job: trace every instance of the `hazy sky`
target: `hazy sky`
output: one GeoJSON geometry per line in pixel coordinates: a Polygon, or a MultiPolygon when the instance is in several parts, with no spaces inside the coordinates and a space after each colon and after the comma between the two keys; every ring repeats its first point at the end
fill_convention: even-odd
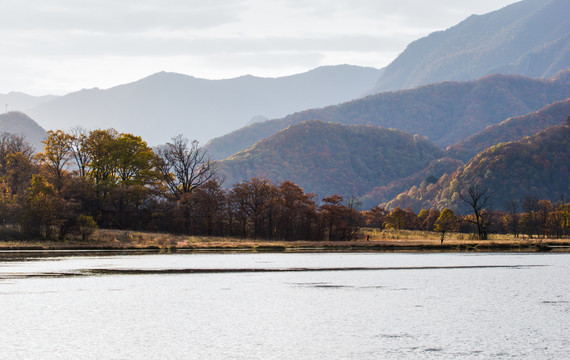
{"type": "Polygon", "coordinates": [[[413,40],[454,25],[470,15],[493,11],[516,1],[508,0],[233,0],[0,0],[0,93],[19,91],[35,95],[60,94],[92,87],[106,88],[133,81],[160,71],[177,72],[209,79],[229,78],[247,74],[273,77],[301,72],[320,66],[346,63],[380,68],[390,63],[413,40]]]}

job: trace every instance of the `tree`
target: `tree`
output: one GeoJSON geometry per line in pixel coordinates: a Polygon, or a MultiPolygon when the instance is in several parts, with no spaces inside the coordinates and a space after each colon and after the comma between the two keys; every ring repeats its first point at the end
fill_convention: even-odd
{"type": "Polygon", "coordinates": [[[406,214],[404,210],[403,210],[398,206],[392,211],[386,219],[386,228],[396,229],[398,230],[403,229],[405,228],[406,220],[406,214]]]}
{"type": "Polygon", "coordinates": [[[196,209],[195,214],[201,221],[200,226],[201,230],[200,232],[210,236],[214,235],[216,233],[221,233],[222,224],[224,220],[222,212],[224,208],[225,198],[225,192],[217,181],[211,180],[201,186],[192,193],[192,197],[196,198],[196,209]]]}
{"type": "Polygon", "coordinates": [[[112,129],[106,130],[95,130],[90,132],[88,137],[85,142],[85,150],[87,151],[89,160],[88,166],[89,168],[88,175],[95,185],[98,198],[102,198],[107,194],[110,189],[110,185],[114,182],[114,174],[116,162],[113,156],[113,144],[119,135],[116,130],[112,129]]]}
{"type": "Polygon", "coordinates": [[[54,184],[57,191],[59,192],[62,188],[65,169],[72,156],[70,145],[72,138],[71,136],[60,130],[55,131],[49,130],[47,133],[47,138],[43,141],[44,145],[44,152],[40,154],[40,160],[50,171],[54,179],[54,184]]]}
{"type": "Polygon", "coordinates": [[[505,203],[505,207],[507,211],[507,215],[505,216],[505,220],[506,226],[509,231],[512,231],[516,238],[518,238],[519,226],[520,219],[519,208],[519,201],[515,199],[511,199],[505,203]]]}
{"type": "Polygon", "coordinates": [[[253,238],[270,237],[273,230],[274,215],[272,211],[272,199],[277,191],[275,186],[267,179],[253,178],[251,180],[242,182],[235,185],[231,191],[231,201],[236,203],[235,209],[237,210],[236,216],[241,219],[242,225],[242,230],[244,237],[248,232],[248,227],[251,228],[253,238]]]}
{"type": "Polygon", "coordinates": [[[21,197],[25,196],[27,189],[34,174],[37,173],[37,166],[32,162],[28,156],[21,152],[8,154],[6,157],[6,162],[3,173],[3,178],[16,196],[21,197]]]}
{"type": "Polygon", "coordinates": [[[523,198],[521,206],[524,213],[523,214],[521,220],[521,224],[523,229],[531,239],[533,234],[535,234],[538,236],[539,232],[538,209],[538,199],[533,196],[528,195],[523,198]]]}
{"type": "Polygon", "coordinates": [[[466,203],[469,207],[470,216],[466,216],[465,220],[473,224],[477,227],[478,237],[479,240],[487,240],[488,236],[488,229],[491,222],[491,212],[490,210],[492,197],[489,191],[478,186],[471,186],[464,192],[460,193],[460,199],[466,203]]]}
{"type": "Polygon", "coordinates": [[[385,221],[388,215],[389,215],[388,211],[384,208],[380,206],[375,206],[368,211],[364,212],[366,226],[377,227],[383,229],[385,225],[385,221]]]}
{"type": "Polygon", "coordinates": [[[115,162],[115,170],[117,181],[123,185],[131,185],[136,184],[141,185],[151,183],[156,177],[153,169],[155,156],[152,150],[141,137],[126,133],[122,133],[116,138],[111,147],[112,157],[115,162]]]}
{"type": "Polygon", "coordinates": [[[46,179],[39,175],[33,175],[30,186],[24,199],[24,203],[22,215],[20,219],[21,224],[27,233],[31,235],[38,235],[47,237],[51,237],[53,227],[57,225],[58,199],[55,194],[55,190],[52,185],[48,183],[46,179]]]}
{"type": "Polygon", "coordinates": [[[284,181],[279,185],[276,197],[276,235],[280,238],[285,240],[306,239],[310,239],[315,235],[314,226],[316,222],[316,205],[313,199],[314,194],[305,194],[302,188],[290,181],[284,181]]]}
{"type": "Polygon", "coordinates": [[[87,169],[88,165],[91,160],[90,154],[88,150],[87,144],[88,134],[86,130],[80,127],[76,127],[71,131],[69,143],[69,147],[72,155],[76,163],[77,170],[80,177],[85,178],[87,174],[87,169]]]}
{"type": "Polygon", "coordinates": [[[568,224],[570,219],[569,214],[570,216],[570,203],[565,204],[561,201],[552,205],[552,210],[549,215],[547,225],[550,235],[559,238],[563,237],[567,232],[568,224]]]}
{"type": "Polygon", "coordinates": [[[386,228],[397,229],[397,230],[406,229],[417,229],[418,216],[413,212],[411,208],[404,210],[397,206],[390,214],[386,219],[386,228]]]}
{"type": "Polygon", "coordinates": [[[427,209],[422,209],[418,215],[418,218],[419,226],[422,230],[431,231],[434,229],[435,224],[437,220],[440,216],[440,211],[437,209],[433,209],[425,210],[427,209]]]}
{"type": "Polygon", "coordinates": [[[323,204],[320,208],[320,214],[324,224],[327,229],[329,241],[336,240],[351,240],[356,234],[361,223],[353,220],[358,218],[356,209],[342,205],[343,197],[339,195],[333,195],[323,199],[323,204]]]}
{"type": "Polygon", "coordinates": [[[440,215],[436,221],[434,226],[434,230],[441,233],[441,244],[443,244],[445,233],[449,231],[457,231],[459,227],[459,221],[454,213],[451,209],[445,208],[440,215]]]}
{"type": "Polygon", "coordinates": [[[115,212],[115,221],[122,228],[127,227],[128,218],[128,214],[137,213],[138,205],[143,202],[150,190],[149,185],[153,185],[157,179],[157,174],[154,170],[154,163],[155,156],[153,152],[142,139],[141,137],[126,133],[120,133],[108,146],[109,153],[108,158],[115,164],[110,170],[112,174],[107,183],[109,191],[109,195],[105,203],[112,205],[115,212]]]}
{"type": "Polygon", "coordinates": [[[192,192],[196,188],[215,178],[216,172],[214,162],[207,155],[205,151],[196,140],[191,143],[180,135],[171,139],[173,141],[160,147],[156,151],[158,159],[158,168],[166,185],[173,195],[178,198],[183,194],[192,192]]]}
{"type": "Polygon", "coordinates": [[[9,155],[20,154],[24,157],[30,162],[31,162],[34,155],[34,150],[24,137],[19,135],[13,134],[6,132],[0,132],[0,176],[3,176],[7,170],[7,166],[9,155]]]}
{"type": "Polygon", "coordinates": [[[0,226],[4,226],[15,222],[16,216],[20,207],[17,196],[13,193],[11,189],[6,182],[0,180],[0,226]]]}
{"type": "Polygon", "coordinates": [[[537,214],[538,228],[543,239],[547,234],[548,236],[550,230],[548,225],[550,216],[554,208],[553,204],[548,200],[539,200],[537,204],[537,214]]]}

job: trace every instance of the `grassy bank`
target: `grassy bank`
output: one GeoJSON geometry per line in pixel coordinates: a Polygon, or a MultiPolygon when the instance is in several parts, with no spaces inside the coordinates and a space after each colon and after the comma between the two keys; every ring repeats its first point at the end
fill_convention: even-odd
{"type": "Polygon", "coordinates": [[[492,234],[489,240],[482,241],[473,239],[471,235],[454,233],[447,235],[443,244],[440,243],[440,233],[420,231],[363,229],[357,240],[347,241],[280,241],[201,236],[192,236],[112,230],[97,230],[87,242],[76,238],[62,241],[35,240],[23,241],[0,240],[0,250],[116,250],[133,249],[157,251],[275,251],[438,251],[541,251],[545,250],[570,252],[570,239],[541,239],[515,238],[511,235],[492,234]]]}

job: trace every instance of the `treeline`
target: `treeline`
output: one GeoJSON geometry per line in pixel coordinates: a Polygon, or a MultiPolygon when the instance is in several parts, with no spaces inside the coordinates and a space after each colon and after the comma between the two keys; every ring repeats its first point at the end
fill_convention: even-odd
{"type": "Polygon", "coordinates": [[[97,227],[187,234],[291,240],[348,240],[353,238],[363,220],[351,200],[344,203],[342,196],[335,195],[325,198],[317,205],[314,194],[307,194],[297,185],[287,180],[277,186],[266,179],[252,178],[225,190],[217,175],[215,165],[195,140],[191,142],[181,136],[175,137],[170,143],[151,149],[140,137],[111,130],[96,130],[88,132],[80,129],[68,133],[61,131],[49,131],[43,152],[37,155],[22,137],[6,133],[0,134],[0,222],[4,238],[17,236],[62,239],[71,236],[81,236],[86,239],[97,227]]]}
{"type": "MultiPolygon", "coordinates": [[[[521,200],[514,199],[507,202],[504,207],[506,211],[495,211],[481,207],[476,209],[470,205],[467,214],[455,214],[451,209],[445,209],[441,212],[437,209],[422,209],[419,213],[415,213],[411,208],[403,209],[399,207],[390,212],[379,206],[363,213],[367,226],[371,226],[390,229],[398,229],[432,231],[458,231],[464,233],[476,233],[479,239],[486,240],[489,233],[508,233],[518,237],[523,234],[530,238],[535,237],[543,238],[547,237],[560,238],[570,236],[570,204],[562,201],[554,202],[547,200],[540,200],[533,196],[527,196],[521,200]],[[445,220],[446,228],[441,225],[445,220]],[[445,212],[445,216],[441,216],[445,212]]],[[[467,195],[465,200],[472,200],[467,195]]]]}
{"type": "Polygon", "coordinates": [[[42,238],[62,239],[82,236],[85,240],[98,227],[105,228],[186,234],[284,240],[354,240],[360,226],[384,228],[440,231],[443,237],[448,231],[476,232],[480,240],[492,232],[544,237],[561,237],[570,235],[570,203],[547,201],[528,196],[521,200],[511,200],[502,212],[492,210],[489,192],[476,188],[465,189],[459,196],[470,209],[467,215],[456,214],[451,210],[423,209],[417,214],[410,209],[397,208],[390,212],[379,206],[367,211],[359,211],[358,201],[335,195],[319,200],[289,180],[276,185],[265,179],[255,178],[237,183],[230,188],[224,188],[215,165],[196,141],[191,142],[179,135],[170,142],[152,150],[140,137],[111,130],[75,130],[71,132],[49,131],[43,152],[36,154],[21,136],[0,132],[0,239],[17,238],[42,238]]]}

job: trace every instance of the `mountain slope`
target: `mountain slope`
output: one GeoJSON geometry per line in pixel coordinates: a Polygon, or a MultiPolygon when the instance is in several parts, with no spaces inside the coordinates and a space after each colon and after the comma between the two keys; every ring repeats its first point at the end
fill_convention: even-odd
{"type": "Polygon", "coordinates": [[[25,114],[20,112],[8,112],[0,115],[0,132],[6,132],[24,136],[29,143],[38,151],[43,149],[42,141],[45,139],[46,131],[42,128],[32,119],[25,114]]]}
{"type": "Polygon", "coordinates": [[[413,42],[385,69],[371,93],[412,88],[422,85],[449,80],[472,80],[492,73],[515,74],[538,78],[549,78],[559,71],[570,67],[570,3],[566,0],[526,0],[508,6],[502,9],[480,16],[473,15],[457,25],[446,30],[433,33],[426,37],[413,42]]]}
{"type": "Polygon", "coordinates": [[[449,157],[445,157],[440,159],[434,160],[425,168],[418,172],[404,178],[400,178],[393,181],[386,185],[375,187],[360,198],[363,209],[368,209],[391,200],[399,194],[406,191],[414,186],[425,186],[436,181],[445,174],[453,173],[465,163],[449,157]]]}
{"type": "Polygon", "coordinates": [[[496,145],[480,153],[452,175],[443,175],[436,184],[425,184],[419,187],[413,187],[408,191],[399,195],[387,204],[389,208],[402,207],[411,207],[417,210],[423,208],[436,207],[440,209],[447,207],[454,209],[461,208],[462,203],[459,197],[460,192],[466,189],[471,185],[478,185],[483,188],[491,190],[493,194],[493,201],[495,208],[500,209],[504,206],[505,202],[512,199],[521,199],[525,196],[531,195],[541,199],[556,201],[562,198],[567,199],[570,191],[570,127],[570,122],[551,127],[531,137],[525,138],[519,141],[496,145]]]}
{"type": "Polygon", "coordinates": [[[164,143],[179,134],[203,142],[241,127],[257,116],[272,118],[284,116],[290,113],[308,108],[329,105],[352,99],[360,95],[377,80],[381,70],[344,65],[318,68],[302,74],[278,78],[260,78],[248,76],[225,80],[207,80],[174,73],[158,73],[133,83],[122,85],[106,90],[93,89],[76,92],[37,107],[29,113],[47,129],[66,129],[79,125],[89,129],[113,127],[120,131],[136,133],[153,145],[164,143]]]}
{"type": "Polygon", "coordinates": [[[428,137],[432,141],[441,146],[449,146],[509,117],[526,114],[537,110],[549,104],[570,97],[570,71],[566,71],[551,80],[539,80],[510,75],[493,75],[478,80],[465,82],[446,82],[423,86],[416,89],[381,93],[333,106],[308,110],[290,115],[284,118],[251,125],[211,141],[207,146],[208,151],[215,159],[222,159],[250,146],[256,142],[292,124],[313,120],[331,121],[346,124],[360,124],[394,128],[428,137]]]}
{"type": "Polygon", "coordinates": [[[225,185],[230,186],[234,183],[254,177],[263,177],[277,183],[287,180],[297,183],[307,191],[316,193],[321,197],[336,194],[347,196],[363,194],[375,186],[384,185],[395,179],[410,175],[424,168],[433,160],[442,156],[443,150],[425,139],[398,131],[368,126],[345,126],[338,124],[310,121],[292,126],[221,162],[220,169],[225,178],[225,185]]]}
{"type": "Polygon", "coordinates": [[[527,136],[531,136],[554,125],[564,122],[570,115],[570,97],[568,99],[554,103],[532,113],[520,116],[510,118],[498,124],[492,125],[462,141],[452,145],[447,150],[447,154],[451,157],[465,161],[467,161],[478,153],[492,146],[502,142],[517,141],[527,136]]]}

